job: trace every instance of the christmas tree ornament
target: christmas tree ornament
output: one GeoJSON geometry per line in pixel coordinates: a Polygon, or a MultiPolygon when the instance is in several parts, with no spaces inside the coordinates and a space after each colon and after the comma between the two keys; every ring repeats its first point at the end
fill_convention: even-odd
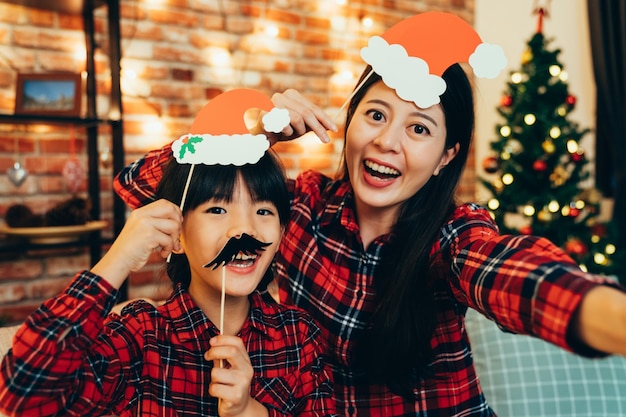
{"type": "Polygon", "coordinates": [[[571,157],[572,161],[578,163],[584,160],[584,152],[579,150],[579,151],[576,152],[572,154],[571,153],[571,157]]]}
{"type": "Polygon", "coordinates": [[[532,229],[530,225],[526,225],[521,227],[520,226],[519,233],[522,234],[526,235],[530,235],[533,233],[532,229]]]}
{"type": "Polygon", "coordinates": [[[504,95],[501,99],[500,103],[502,107],[509,107],[512,105],[513,101],[511,95],[504,95]]]}
{"type": "Polygon", "coordinates": [[[75,132],[74,127],[71,127],[70,134],[70,141],[69,145],[70,149],[70,154],[69,158],[65,163],[62,170],[62,174],[66,184],[67,189],[72,193],[78,192],[86,179],[86,172],[79,160],[76,158],[75,149],[75,132]]]}
{"type": "Polygon", "coordinates": [[[490,174],[496,173],[499,167],[499,159],[494,156],[489,156],[485,158],[484,157],[482,166],[485,171],[490,174]]]}
{"type": "Polygon", "coordinates": [[[586,254],[588,250],[587,246],[577,237],[570,237],[565,243],[564,248],[567,253],[571,255],[578,257],[582,256],[586,254]]]}
{"type": "Polygon", "coordinates": [[[547,163],[543,160],[536,160],[533,164],[533,170],[537,172],[542,172],[546,171],[547,167],[547,163]]]}
{"type": "Polygon", "coordinates": [[[505,148],[508,153],[513,154],[518,154],[522,152],[524,148],[522,144],[519,140],[515,139],[510,139],[507,143],[505,148]]]}
{"type": "Polygon", "coordinates": [[[28,171],[24,168],[20,162],[19,147],[19,140],[17,135],[15,135],[14,140],[15,160],[12,166],[7,169],[7,175],[10,181],[15,187],[19,187],[26,179],[28,175],[28,171]]]}
{"type": "Polygon", "coordinates": [[[556,148],[552,140],[546,139],[542,144],[542,148],[545,152],[547,154],[552,154],[554,153],[556,148]]]}
{"type": "Polygon", "coordinates": [[[550,222],[552,219],[552,215],[548,210],[544,209],[541,209],[537,214],[537,219],[542,222],[550,222]]]}
{"type": "Polygon", "coordinates": [[[571,95],[568,95],[565,100],[568,105],[572,107],[576,105],[577,100],[575,96],[571,95]]]}

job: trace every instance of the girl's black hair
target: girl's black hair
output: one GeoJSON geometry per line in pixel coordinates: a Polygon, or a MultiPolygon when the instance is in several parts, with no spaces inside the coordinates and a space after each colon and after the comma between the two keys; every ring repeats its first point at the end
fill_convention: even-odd
{"type": "MultiPolygon", "coordinates": [[[[447,133],[446,140],[446,150],[459,144],[458,154],[436,176],[432,176],[424,186],[403,204],[393,229],[394,238],[385,248],[381,262],[375,272],[374,281],[379,298],[379,304],[363,337],[356,346],[355,357],[358,365],[364,367],[373,382],[385,384],[394,392],[412,398],[414,389],[421,379],[432,375],[429,366],[433,359],[431,340],[437,318],[437,311],[432,278],[429,274],[429,259],[430,251],[440,232],[441,228],[455,208],[455,191],[467,159],[474,125],[474,113],[472,89],[467,76],[459,64],[455,64],[447,69],[442,76],[448,86],[441,97],[441,106],[444,112],[447,133]]],[[[347,112],[346,131],[358,105],[368,89],[382,79],[374,72],[351,101],[347,112]]],[[[344,146],[343,167],[343,178],[348,179],[344,146]]],[[[361,79],[371,70],[367,67],[361,79]]]]}
{"type": "MultiPolygon", "coordinates": [[[[240,166],[228,165],[209,165],[199,164],[195,165],[183,208],[183,215],[209,200],[213,198],[230,202],[233,197],[233,193],[239,181],[245,185],[254,202],[266,201],[273,203],[277,210],[281,226],[286,227],[289,219],[290,207],[285,175],[284,170],[279,160],[270,149],[257,163],[240,166]]],[[[157,198],[164,198],[180,206],[183,191],[191,166],[190,164],[179,164],[173,157],[165,169],[156,191],[157,198]]],[[[184,287],[188,288],[191,277],[191,270],[186,256],[173,254],[167,266],[167,274],[174,283],[182,283],[184,287]]],[[[263,290],[273,278],[272,268],[269,268],[257,289],[263,290]]]]}

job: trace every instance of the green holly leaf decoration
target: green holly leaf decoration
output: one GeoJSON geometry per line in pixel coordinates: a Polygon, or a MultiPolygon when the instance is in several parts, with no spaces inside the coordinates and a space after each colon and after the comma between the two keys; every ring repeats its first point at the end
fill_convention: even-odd
{"type": "Polygon", "coordinates": [[[194,146],[194,144],[202,142],[203,138],[200,136],[190,136],[192,137],[188,137],[184,144],[181,147],[179,155],[179,159],[183,161],[185,153],[188,151],[193,154],[196,150],[194,146]]]}

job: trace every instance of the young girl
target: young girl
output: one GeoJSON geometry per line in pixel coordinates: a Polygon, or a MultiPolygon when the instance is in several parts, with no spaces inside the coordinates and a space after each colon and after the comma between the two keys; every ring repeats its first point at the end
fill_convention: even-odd
{"type": "Polygon", "coordinates": [[[158,187],[158,200],[133,212],[109,251],[91,270],[79,273],[64,293],[45,302],[25,323],[16,335],[12,349],[4,359],[0,376],[0,410],[17,416],[96,416],[113,413],[124,416],[334,416],[331,379],[322,359],[318,328],[307,314],[300,310],[276,304],[270,296],[259,291],[272,278],[271,265],[288,220],[289,206],[284,174],[276,158],[268,151],[257,162],[241,165],[189,165],[172,160],[158,187]],[[174,251],[168,266],[168,274],[174,283],[174,291],[166,302],[158,308],[144,301],[131,302],[119,315],[109,313],[116,300],[117,291],[130,273],[142,267],[155,249],[165,256],[174,251]],[[191,179],[181,213],[181,191],[187,178],[191,179]],[[242,236],[248,245],[236,246],[242,236]],[[232,248],[236,248],[226,255],[221,248],[232,248]]]}
{"type": "MultiPolygon", "coordinates": [[[[415,54],[397,53],[401,42],[421,44],[430,51],[419,57],[435,68],[431,54],[459,50],[445,43],[459,44],[473,38],[455,32],[459,19],[438,13],[424,13],[408,20],[389,51],[383,50],[364,72],[348,105],[341,178],[333,179],[309,170],[290,183],[291,217],[277,257],[281,302],[293,303],[313,314],[331,351],[329,361],[333,371],[338,412],[346,416],[493,416],[476,375],[464,322],[466,309],[475,309],[509,331],[536,336],[571,351],[591,357],[613,352],[626,356],[626,294],[610,280],[586,273],[558,247],[540,237],[500,235],[487,209],[471,203],[457,204],[453,196],[468,156],[474,121],[472,90],[466,74],[458,63],[445,62],[436,74],[401,73],[415,68],[415,54]],[[425,78],[446,89],[433,101],[430,94],[420,107],[412,95],[432,92],[421,83],[425,78]],[[427,33],[414,33],[427,27],[427,33]]],[[[310,130],[328,142],[326,130],[335,129],[332,119],[293,89],[271,97],[275,105],[289,110],[291,125],[283,130],[281,140],[297,137],[310,130]]],[[[150,201],[149,180],[160,176],[161,167],[172,155],[165,149],[156,151],[124,170],[117,178],[116,191],[133,207],[150,201]]]]}

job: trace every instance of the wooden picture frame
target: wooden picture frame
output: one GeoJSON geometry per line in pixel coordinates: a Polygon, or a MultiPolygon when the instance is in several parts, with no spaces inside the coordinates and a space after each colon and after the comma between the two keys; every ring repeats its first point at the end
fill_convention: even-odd
{"type": "Polygon", "coordinates": [[[15,114],[29,115],[58,116],[79,117],[81,110],[82,88],[82,78],[80,73],[18,73],[16,87],[15,114]]]}

